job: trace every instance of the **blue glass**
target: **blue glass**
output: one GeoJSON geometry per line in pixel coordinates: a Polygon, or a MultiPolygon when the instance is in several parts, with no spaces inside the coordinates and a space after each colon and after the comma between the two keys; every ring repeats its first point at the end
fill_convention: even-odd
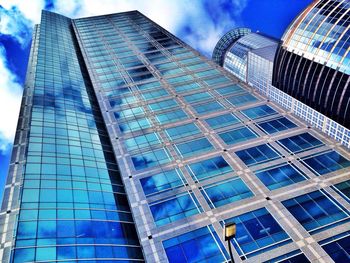
{"type": "Polygon", "coordinates": [[[248,166],[255,165],[261,163],[268,162],[268,161],[280,158],[280,156],[278,152],[268,144],[264,144],[257,146],[253,147],[243,150],[235,152],[236,155],[248,166]]]}
{"type": "Polygon", "coordinates": [[[231,96],[231,97],[226,98],[229,103],[236,107],[237,107],[249,104],[250,103],[258,101],[258,100],[256,97],[249,93],[245,93],[245,94],[231,96]]]}
{"type": "Polygon", "coordinates": [[[170,197],[166,199],[160,200],[149,204],[150,209],[154,219],[156,226],[161,226],[178,220],[187,217],[203,212],[196,198],[193,193],[185,193],[176,195],[170,197]]]}
{"type": "Polygon", "coordinates": [[[180,138],[184,138],[190,136],[200,133],[200,131],[198,127],[193,123],[188,123],[190,124],[178,125],[178,126],[166,129],[165,130],[166,133],[171,140],[175,140],[180,138]]]}
{"type": "Polygon", "coordinates": [[[228,114],[225,114],[210,118],[206,119],[205,120],[210,127],[214,129],[216,129],[224,127],[231,125],[233,125],[240,122],[240,120],[234,115],[230,113],[226,113],[228,114]]]}
{"type": "Polygon", "coordinates": [[[250,190],[240,178],[230,179],[225,181],[204,186],[203,186],[201,191],[207,202],[212,209],[231,203],[247,198],[254,196],[250,190]]]}
{"type": "Polygon", "coordinates": [[[289,129],[291,129],[296,127],[298,126],[285,117],[281,117],[281,118],[276,119],[258,123],[257,125],[266,133],[269,134],[271,134],[289,129]]]}
{"type": "Polygon", "coordinates": [[[184,100],[188,103],[193,103],[210,99],[213,99],[212,95],[211,95],[207,92],[198,92],[193,94],[185,96],[184,95],[184,100]]]}
{"type": "Polygon", "coordinates": [[[226,173],[233,172],[233,170],[230,166],[221,155],[216,157],[204,160],[199,162],[193,163],[187,166],[187,169],[195,181],[199,181],[208,179],[214,177],[226,174],[226,173]]]}
{"type": "Polygon", "coordinates": [[[319,191],[315,191],[310,193],[293,198],[282,202],[282,203],[288,210],[298,221],[310,234],[317,232],[336,226],[338,222],[344,223],[344,220],[350,216],[347,211],[326,193],[319,191]]]}
{"type": "Polygon", "coordinates": [[[234,129],[236,130],[231,130],[221,133],[218,134],[220,137],[226,144],[231,145],[235,144],[252,139],[258,137],[258,135],[256,134],[250,129],[246,127],[242,127],[244,128],[234,129]]]}
{"type": "Polygon", "coordinates": [[[276,167],[272,167],[265,169],[262,171],[256,171],[255,174],[268,189],[271,190],[277,189],[286,186],[306,180],[306,178],[305,174],[298,169],[293,165],[287,164],[284,165],[276,167]]]}
{"type": "Polygon", "coordinates": [[[334,188],[335,188],[345,197],[348,202],[350,202],[350,180],[349,180],[342,182],[335,185],[334,184],[334,188]]]}
{"type": "Polygon", "coordinates": [[[322,246],[322,247],[333,260],[338,263],[346,263],[350,262],[350,235],[349,231],[346,232],[338,235],[334,237],[329,238],[320,242],[322,246]]]}
{"type": "Polygon", "coordinates": [[[183,93],[188,91],[199,90],[197,89],[202,89],[202,87],[197,83],[188,83],[190,84],[186,84],[178,85],[174,86],[175,91],[178,93],[183,93]]]}
{"type": "Polygon", "coordinates": [[[211,225],[181,235],[167,240],[163,241],[163,246],[167,255],[167,257],[170,263],[195,262],[223,262],[228,260],[228,255],[225,249],[218,236],[211,225]]]}
{"type": "Polygon", "coordinates": [[[170,112],[169,112],[158,114],[156,116],[157,121],[161,124],[165,124],[174,122],[186,119],[187,117],[186,113],[181,109],[177,109],[170,112]]]}
{"type": "Polygon", "coordinates": [[[133,137],[129,139],[124,140],[124,142],[128,150],[132,150],[139,149],[152,146],[155,145],[162,143],[161,142],[157,133],[148,133],[150,134],[146,134],[138,136],[133,137]]]}
{"type": "Polygon", "coordinates": [[[117,120],[122,118],[126,118],[133,117],[142,116],[144,113],[143,109],[140,107],[136,107],[134,108],[127,109],[121,110],[119,110],[115,112],[114,111],[114,115],[117,120]]]}
{"type": "Polygon", "coordinates": [[[164,97],[170,94],[164,89],[160,89],[158,90],[145,93],[147,92],[143,92],[142,94],[142,97],[146,100],[156,99],[159,98],[164,97]]]}
{"type": "Polygon", "coordinates": [[[208,102],[204,104],[194,105],[192,106],[196,112],[200,115],[202,115],[216,111],[218,111],[222,109],[224,109],[222,105],[218,102],[214,101],[210,102],[208,102]]]}
{"type": "Polygon", "coordinates": [[[190,141],[186,142],[177,144],[174,145],[176,150],[180,156],[184,158],[192,156],[196,154],[207,152],[213,149],[215,149],[214,148],[207,138],[199,138],[201,139],[197,139],[190,141]]]}
{"type": "Polygon", "coordinates": [[[173,99],[167,99],[169,100],[165,100],[149,104],[148,105],[148,106],[153,112],[162,110],[166,110],[172,108],[177,107],[179,106],[177,102],[173,99]]]}
{"type": "Polygon", "coordinates": [[[166,171],[150,176],[139,179],[144,192],[146,196],[150,195],[164,191],[170,190],[183,186],[186,182],[180,170],[179,169],[175,169],[166,171]]]}
{"type": "Polygon", "coordinates": [[[126,122],[120,123],[119,126],[120,130],[124,133],[129,132],[136,131],[144,129],[151,127],[150,121],[146,118],[138,118],[140,119],[133,120],[126,122]]]}
{"type": "Polygon", "coordinates": [[[314,156],[308,157],[303,158],[302,161],[314,171],[316,172],[316,175],[321,175],[325,174],[345,168],[350,166],[350,161],[345,158],[335,151],[332,151],[325,153],[314,156]]]}
{"type": "Polygon", "coordinates": [[[241,112],[250,119],[256,119],[272,115],[277,114],[277,113],[274,109],[267,105],[260,105],[262,106],[258,106],[251,108],[243,110],[241,112]]]}
{"type": "Polygon", "coordinates": [[[171,161],[171,158],[167,150],[163,149],[159,149],[144,153],[136,155],[131,156],[131,159],[133,163],[136,170],[139,170],[148,168],[156,166],[167,163],[171,161]]]}
{"type": "Polygon", "coordinates": [[[284,139],[278,140],[279,145],[280,144],[290,151],[290,152],[295,153],[301,152],[306,150],[311,149],[322,146],[323,144],[322,142],[310,134],[308,133],[305,133],[301,134],[290,137],[284,139]]]}
{"type": "Polygon", "coordinates": [[[256,255],[291,242],[290,238],[271,215],[265,207],[260,209],[256,210],[225,220],[224,223],[229,223],[236,222],[236,237],[231,241],[238,254],[239,254],[242,260],[256,255]]]}
{"type": "Polygon", "coordinates": [[[227,86],[223,87],[217,88],[214,90],[219,93],[219,94],[224,96],[230,94],[244,92],[246,91],[241,87],[240,88],[239,84],[234,84],[232,85],[227,86]]]}

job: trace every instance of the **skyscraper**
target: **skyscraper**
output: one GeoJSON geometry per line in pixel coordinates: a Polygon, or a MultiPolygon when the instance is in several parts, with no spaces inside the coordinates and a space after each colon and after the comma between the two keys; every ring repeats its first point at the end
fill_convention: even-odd
{"type": "Polygon", "coordinates": [[[312,126],[319,129],[345,146],[350,148],[350,128],[346,122],[350,119],[348,108],[350,97],[348,82],[350,66],[347,57],[349,53],[347,49],[349,44],[348,37],[348,28],[350,4],[346,1],[318,1],[313,2],[309,7],[296,18],[286,31],[281,42],[260,33],[251,33],[250,29],[242,28],[234,29],[226,34],[230,36],[234,32],[247,32],[243,34],[236,34],[235,38],[224,35],[220,40],[214,50],[212,59],[217,63],[242,80],[255,88],[261,93],[303,119],[312,126]]]}
{"type": "Polygon", "coordinates": [[[259,94],[253,89],[191,48],[137,11],[71,20],[60,15],[43,11],[41,23],[35,30],[15,144],[1,212],[2,237],[0,251],[4,262],[138,262],[224,262],[229,260],[228,248],[221,234],[225,223],[233,222],[237,223],[237,236],[232,242],[236,261],[253,262],[280,262],[284,260],[294,260],[330,262],[346,250],[350,222],[349,183],[350,155],[345,148],[259,94]]]}
{"type": "Polygon", "coordinates": [[[277,52],[273,77],[273,85],[279,89],[294,97],[344,126],[350,129],[350,55],[349,51],[350,43],[350,31],[349,27],[350,19],[349,15],[350,7],[350,2],[341,0],[319,0],[313,2],[306,10],[299,15],[286,31],[282,39],[283,43],[277,52]]]}

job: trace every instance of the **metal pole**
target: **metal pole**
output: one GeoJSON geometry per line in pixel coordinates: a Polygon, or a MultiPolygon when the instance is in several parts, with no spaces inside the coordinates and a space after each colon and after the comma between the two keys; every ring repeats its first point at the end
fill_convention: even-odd
{"type": "Polygon", "coordinates": [[[231,263],[235,263],[232,252],[231,243],[231,242],[229,239],[228,242],[229,251],[231,259],[231,263]]]}

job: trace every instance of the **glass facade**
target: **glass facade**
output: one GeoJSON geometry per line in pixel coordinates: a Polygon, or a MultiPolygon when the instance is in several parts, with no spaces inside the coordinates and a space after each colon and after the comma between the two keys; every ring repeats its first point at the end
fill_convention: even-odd
{"type": "Polygon", "coordinates": [[[233,255],[237,262],[293,262],[299,259],[313,261],[320,259],[331,262],[332,255],[322,241],[348,231],[350,203],[347,198],[347,188],[350,154],[341,146],[312,128],[308,128],[302,121],[267,99],[220,67],[216,66],[191,48],[137,11],[77,19],[72,20],[49,12],[43,12],[42,22],[35,31],[28,77],[14,152],[0,217],[0,226],[3,232],[0,250],[4,262],[217,262],[228,262],[228,247],[222,235],[224,223],[235,222],[237,226],[237,235],[233,242],[233,255]]]}
{"type": "Polygon", "coordinates": [[[350,75],[350,54],[349,50],[350,42],[350,30],[348,26],[350,20],[349,16],[350,4],[348,1],[340,0],[318,0],[311,3],[294,21],[285,32],[282,40],[283,42],[277,51],[274,65],[273,78],[273,84],[274,86],[349,129],[350,127],[350,87],[349,83],[350,75]]]}

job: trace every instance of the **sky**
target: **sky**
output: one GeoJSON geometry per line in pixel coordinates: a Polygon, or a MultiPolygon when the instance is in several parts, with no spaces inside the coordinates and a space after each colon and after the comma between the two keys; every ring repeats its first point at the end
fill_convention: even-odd
{"type": "Polygon", "coordinates": [[[138,10],[209,58],[216,44],[224,33],[236,27],[247,27],[279,39],[281,38],[285,30],[292,21],[312,0],[52,0],[0,0],[0,201],[2,197],[4,183],[6,178],[17,122],[30,47],[32,30],[34,25],[40,23],[41,10],[44,9],[74,18],[112,13],[133,10],[138,10]]]}

